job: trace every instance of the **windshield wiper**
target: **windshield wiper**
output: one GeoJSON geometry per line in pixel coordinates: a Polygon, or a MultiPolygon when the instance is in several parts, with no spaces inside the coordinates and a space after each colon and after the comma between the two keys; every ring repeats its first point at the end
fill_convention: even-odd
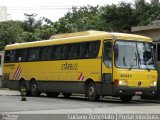
{"type": "MultiPolygon", "coordinates": [[[[133,61],[131,65],[130,66],[129,70],[131,70],[133,68],[134,62],[135,61],[133,61]]],[[[135,59],[132,60],[135,60],[136,60],[136,64],[137,66],[137,62],[138,56],[136,55],[136,51],[135,54],[135,59]]]]}
{"type": "Polygon", "coordinates": [[[148,66],[146,62],[146,64],[144,63],[145,64],[148,71],[150,71],[150,70],[148,66]]]}
{"type": "Polygon", "coordinates": [[[133,61],[132,64],[131,64],[129,69],[130,71],[133,67],[133,61]]]}

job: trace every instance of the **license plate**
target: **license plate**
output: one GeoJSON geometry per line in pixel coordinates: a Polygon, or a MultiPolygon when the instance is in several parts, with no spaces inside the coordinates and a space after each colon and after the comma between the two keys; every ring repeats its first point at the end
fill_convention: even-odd
{"type": "Polygon", "coordinates": [[[135,91],[136,96],[137,95],[141,95],[142,93],[142,91],[135,91]]]}

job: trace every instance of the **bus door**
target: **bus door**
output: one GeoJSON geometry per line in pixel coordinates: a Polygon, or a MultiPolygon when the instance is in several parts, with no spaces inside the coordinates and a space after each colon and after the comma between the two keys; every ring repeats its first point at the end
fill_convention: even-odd
{"type": "Polygon", "coordinates": [[[112,65],[113,67],[112,62],[112,55],[113,51],[112,46],[112,41],[110,40],[108,40],[104,42],[103,49],[102,65],[102,94],[105,95],[105,94],[107,95],[111,95],[112,93],[112,89],[113,85],[111,84],[113,84],[112,73],[112,65]]]}

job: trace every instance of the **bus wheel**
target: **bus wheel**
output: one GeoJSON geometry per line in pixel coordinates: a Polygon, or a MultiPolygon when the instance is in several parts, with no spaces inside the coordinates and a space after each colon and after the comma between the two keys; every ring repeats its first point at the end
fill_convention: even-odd
{"type": "Polygon", "coordinates": [[[92,82],[90,83],[89,84],[87,90],[87,94],[86,92],[88,99],[88,100],[92,101],[96,101],[99,100],[99,96],[97,95],[96,88],[95,84],[92,82]]]}
{"type": "Polygon", "coordinates": [[[36,81],[32,81],[30,85],[30,92],[31,96],[40,96],[40,92],[38,90],[38,85],[36,81]]]}
{"type": "Polygon", "coordinates": [[[62,93],[65,98],[69,98],[72,94],[73,93],[62,93]]]}
{"type": "Polygon", "coordinates": [[[121,102],[128,103],[132,100],[132,96],[120,96],[120,99],[123,101],[121,102]]]}
{"type": "Polygon", "coordinates": [[[25,81],[21,81],[19,85],[19,90],[22,95],[22,91],[23,93],[25,89],[27,91],[26,81],[25,83],[25,81]]]}
{"type": "Polygon", "coordinates": [[[58,97],[59,93],[55,92],[48,92],[46,93],[48,97],[58,97]]]}

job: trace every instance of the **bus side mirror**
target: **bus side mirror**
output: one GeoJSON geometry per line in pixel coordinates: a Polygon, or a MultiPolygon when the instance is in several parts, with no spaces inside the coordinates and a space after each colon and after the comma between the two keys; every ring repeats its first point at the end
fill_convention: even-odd
{"type": "Polygon", "coordinates": [[[118,56],[118,45],[114,45],[113,49],[114,47],[114,55],[116,59],[118,56]]]}
{"type": "Polygon", "coordinates": [[[146,51],[143,53],[143,57],[144,61],[149,61],[147,60],[151,59],[152,55],[151,57],[151,52],[150,51],[146,51]]]}

